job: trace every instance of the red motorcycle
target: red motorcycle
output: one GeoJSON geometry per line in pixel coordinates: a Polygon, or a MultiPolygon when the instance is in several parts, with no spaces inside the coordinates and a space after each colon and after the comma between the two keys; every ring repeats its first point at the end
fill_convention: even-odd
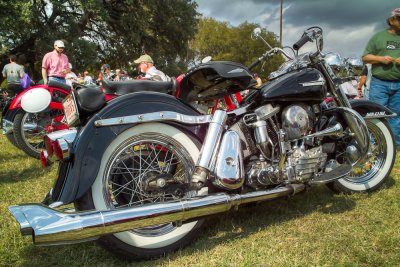
{"type": "Polygon", "coordinates": [[[3,132],[11,143],[21,149],[29,155],[33,157],[39,158],[41,150],[43,146],[43,136],[51,131],[65,129],[66,125],[60,122],[63,116],[61,100],[69,94],[71,87],[57,83],[50,83],[47,85],[36,85],[28,88],[6,103],[2,111],[3,115],[1,121],[3,132]]]}

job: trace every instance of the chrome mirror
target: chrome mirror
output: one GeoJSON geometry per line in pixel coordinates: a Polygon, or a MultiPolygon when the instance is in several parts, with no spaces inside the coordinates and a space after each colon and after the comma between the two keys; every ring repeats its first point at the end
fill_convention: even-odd
{"type": "Polygon", "coordinates": [[[261,33],[261,28],[258,28],[258,27],[254,29],[251,35],[251,38],[254,40],[258,38],[259,38],[259,37],[261,33]]]}
{"type": "Polygon", "coordinates": [[[202,64],[207,63],[212,60],[212,57],[211,56],[208,56],[204,57],[201,61],[201,63],[204,63],[202,64]]]}

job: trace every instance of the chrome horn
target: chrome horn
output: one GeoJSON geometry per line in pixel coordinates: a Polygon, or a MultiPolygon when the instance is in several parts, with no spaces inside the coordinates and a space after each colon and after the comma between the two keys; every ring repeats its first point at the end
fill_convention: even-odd
{"type": "Polygon", "coordinates": [[[343,136],[343,128],[341,124],[340,123],[336,123],[335,125],[326,129],[322,131],[319,131],[313,134],[307,135],[306,138],[320,137],[327,136],[339,136],[337,137],[343,136]]]}

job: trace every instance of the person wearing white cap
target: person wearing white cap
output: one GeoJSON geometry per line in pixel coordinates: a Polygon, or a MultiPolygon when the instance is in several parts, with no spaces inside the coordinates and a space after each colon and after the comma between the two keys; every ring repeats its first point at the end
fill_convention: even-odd
{"type": "Polygon", "coordinates": [[[52,80],[63,83],[67,83],[65,79],[67,73],[71,71],[69,65],[69,61],[67,55],[63,54],[65,46],[63,41],[57,39],[54,43],[54,50],[46,54],[43,59],[42,64],[42,75],[44,83],[47,84],[49,80],[52,80]]]}
{"type": "Polygon", "coordinates": [[[166,75],[161,71],[156,69],[156,68],[153,64],[155,63],[154,62],[150,56],[146,54],[139,57],[139,58],[134,61],[134,63],[138,64],[138,69],[139,67],[140,72],[145,73],[144,79],[159,81],[170,81],[171,79],[170,77],[166,75]]]}
{"type": "Polygon", "coordinates": [[[400,8],[397,8],[392,11],[387,19],[388,29],[379,32],[372,36],[367,45],[363,53],[363,62],[372,64],[371,73],[372,71],[372,76],[370,84],[369,99],[372,101],[387,107],[392,111],[398,114],[397,116],[389,119],[389,123],[392,129],[396,139],[397,149],[400,149],[400,8]]]}

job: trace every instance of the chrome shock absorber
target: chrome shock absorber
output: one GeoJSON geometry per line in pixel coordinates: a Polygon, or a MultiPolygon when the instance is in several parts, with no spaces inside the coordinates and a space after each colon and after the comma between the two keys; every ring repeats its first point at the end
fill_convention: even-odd
{"type": "Polygon", "coordinates": [[[208,129],[203,145],[201,149],[199,157],[197,161],[194,173],[192,177],[191,185],[196,189],[202,188],[206,182],[209,176],[210,170],[212,169],[212,165],[215,161],[215,159],[219,146],[223,130],[227,119],[227,115],[226,111],[220,110],[216,110],[213,116],[208,129]]]}

